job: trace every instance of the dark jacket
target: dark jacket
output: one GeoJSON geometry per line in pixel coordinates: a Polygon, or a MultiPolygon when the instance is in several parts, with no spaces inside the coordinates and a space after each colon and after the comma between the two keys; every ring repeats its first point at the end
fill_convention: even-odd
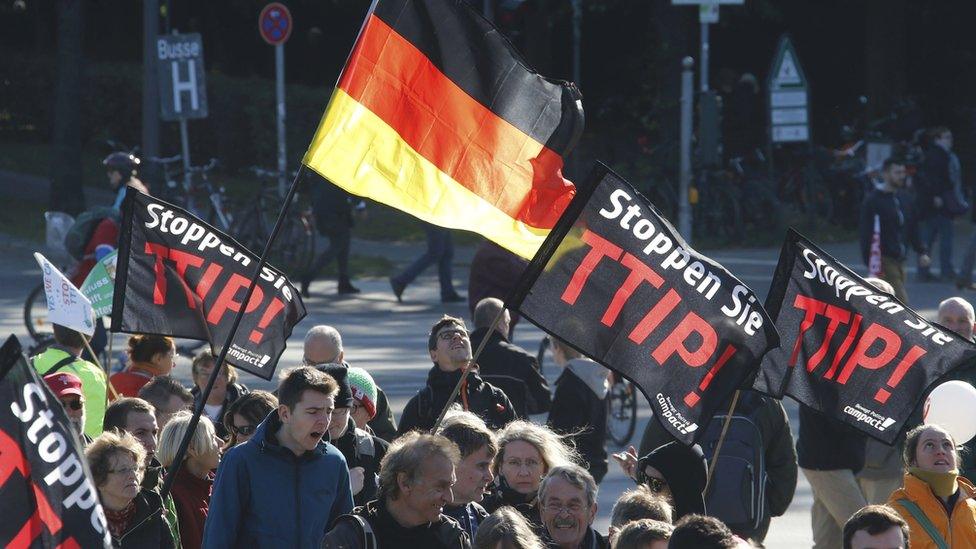
{"type": "Polygon", "coordinates": [[[848,469],[856,473],[865,465],[865,435],[838,421],[820,413],[805,405],[801,405],[799,413],[799,432],[796,446],[799,466],[806,469],[817,470],[843,470],[848,469]]]}
{"type": "MultiPolygon", "coordinates": [[[[248,388],[242,384],[236,383],[228,383],[226,391],[225,397],[217,419],[214,423],[213,421],[217,436],[224,440],[228,440],[230,435],[224,425],[224,418],[226,411],[232,403],[244,395],[250,392],[248,388]]],[[[199,404],[202,393],[195,384],[191,390],[194,397],[194,410],[199,404]]]]}
{"type": "Polygon", "coordinates": [[[312,182],[310,198],[317,227],[321,235],[329,236],[344,232],[348,232],[353,225],[352,205],[353,197],[343,189],[326,180],[312,182]]]}
{"type": "Polygon", "coordinates": [[[457,521],[460,526],[467,534],[469,539],[473,541],[478,528],[480,525],[489,515],[486,509],[474,501],[462,506],[448,507],[443,508],[443,514],[457,521]]]}
{"type": "MultiPolygon", "coordinates": [[[[426,386],[409,400],[403,410],[398,430],[398,436],[415,429],[429,431],[446,404],[460,378],[462,371],[444,372],[435,364],[429,372],[426,386]]],[[[461,406],[481,417],[491,429],[498,429],[516,418],[511,402],[502,390],[482,380],[476,371],[472,371],[467,376],[464,383],[455,400],[461,406]]]]}
{"type": "Polygon", "coordinates": [[[135,498],[136,508],[127,531],[118,538],[113,536],[112,541],[113,547],[125,549],[130,548],[136,549],[153,548],[168,549],[177,547],[174,543],[169,524],[164,513],[161,509],[162,501],[157,493],[143,489],[135,498]]]}
{"type": "Polygon", "coordinates": [[[523,494],[509,487],[503,476],[498,476],[494,485],[490,486],[481,503],[481,504],[489,513],[493,513],[498,509],[504,506],[512,507],[518,511],[532,524],[534,529],[541,530],[542,526],[537,503],[537,493],[523,494]]]}
{"type": "MultiPolygon", "coordinates": [[[[467,549],[471,547],[469,537],[455,520],[442,514],[437,522],[410,528],[402,527],[387,511],[385,503],[374,500],[353,510],[352,514],[364,518],[375,536],[377,549],[467,549]]],[[[362,537],[362,531],[356,520],[348,516],[343,516],[337,520],[333,529],[328,533],[321,546],[326,549],[361,549],[365,547],[362,537]]]]}
{"type": "Polygon", "coordinates": [[[488,328],[479,328],[470,335],[472,349],[478,348],[487,333],[489,338],[478,358],[479,374],[482,379],[503,390],[512,403],[517,417],[525,419],[528,415],[549,412],[551,397],[548,383],[539,370],[536,357],[517,345],[511,343],[495,329],[488,334],[488,328]]]}
{"type": "MultiPolygon", "coordinates": [[[[599,485],[608,469],[606,445],[607,425],[607,416],[606,393],[599,395],[571,369],[566,367],[555,382],[556,388],[547,422],[549,427],[559,433],[569,435],[581,457],[586,461],[585,466],[599,485]]],[[[604,372],[605,368],[597,363],[586,360],[592,368],[598,368],[604,372]]],[[[604,390],[602,386],[597,389],[604,390]]]]}
{"type": "MultiPolygon", "coordinates": [[[[765,466],[767,476],[765,508],[767,512],[759,528],[754,532],[747,533],[754,539],[761,540],[765,537],[771,518],[784,514],[792,501],[796,487],[798,474],[797,457],[787,414],[780,401],[753,391],[743,391],[736,409],[734,415],[743,415],[754,421],[758,428],[763,441],[765,466]]],[[[650,420],[641,443],[642,456],[646,447],[654,448],[674,440],[659,421],[650,420]]],[[[727,402],[719,406],[717,415],[726,415],[730,404],[727,402]]],[[[702,426],[703,432],[709,429],[710,423],[702,426]]]]}
{"type": "MultiPolygon", "coordinates": [[[[610,546],[606,537],[600,534],[591,527],[587,530],[584,538],[580,544],[578,549],[606,549],[610,546]]],[[[547,547],[554,549],[559,549],[560,546],[553,542],[549,537],[547,532],[543,532],[543,540],[547,547]]]]}
{"type": "Polygon", "coordinates": [[[354,505],[362,505],[376,498],[376,492],[378,485],[378,473],[380,463],[387,451],[389,443],[356,427],[354,422],[350,417],[345,434],[332,442],[345,458],[348,468],[364,467],[364,481],[362,490],[354,496],[354,505]]]}
{"type": "MultiPolygon", "coordinates": [[[[487,297],[493,297],[505,300],[511,291],[517,284],[529,262],[493,242],[486,240],[479,245],[471,262],[469,272],[468,299],[469,311],[473,317],[474,309],[478,302],[487,297]]],[[[520,319],[516,311],[510,311],[511,317],[510,325],[513,330],[520,319]]]]}
{"type": "Polygon", "coordinates": [[[874,188],[865,198],[861,208],[859,232],[862,257],[866,265],[870,257],[870,248],[874,230],[874,219],[876,215],[880,217],[881,256],[901,261],[907,257],[909,244],[918,254],[927,253],[927,249],[919,236],[917,217],[910,200],[900,193],[888,192],[874,188]]]}
{"type": "MultiPolygon", "coordinates": [[[[161,491],[164,481],[164,468],[154,456],[145,470],[141,484],[141,488],[145,491],[152,491],[158,495],[161,491]]],[[[180,547],[181,543],[178,517],[172,493],[165,498],[166,518],[171,531],[171,536],[174,541],[174,546],[180,547]]]]}
{"type": "Polygon", "coordinates": [[[251,440],[229,450],[224,456],[215,480],[208,518],[205,526],[203,544],[206,548],[243,547],[250,549],[288,547],[317,548],[334,519],[353,508],[347,465],[341,453],[332,445],[323,441],[314,450],[298,456],[278,443],[275,434],[283,426],[275,410],[260,424],[251,440]]]}
{"type": "Polygon", "coordinates": [[[376,414],[367,424],[376,436],[388,442],[392,442],[396,438],[397,428],[398,427],[384,391],[377,386],[377,391],[376,414]]]}
{"type": "Polygon", "coordinates": [[[954,192],[953,184],[949,173],[950,153],[940,146],[934,144],[925,150],[925,158],[918,177],[914,179],[918,182],[916,197],[918,215],[920,219],[928,219],[937,214],[944,214],[944,205],[940,208],[935,206],[934,199],[940,196],[944,201],[947,194],[954,192]]]}

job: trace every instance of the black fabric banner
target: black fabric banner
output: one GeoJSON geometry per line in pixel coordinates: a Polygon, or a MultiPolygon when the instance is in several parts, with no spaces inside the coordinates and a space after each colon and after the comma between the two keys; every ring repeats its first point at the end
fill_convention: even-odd
{"type": "MultiPolygon", "coordinates": [[[[212,347],[222,346],[229,334],[259,258],[234,240],[181,208],[137,192],[129,192],[122,206],[123,215],[112,317],[112,332],[145,333],[209,341],[212,347]]],[[[305,316],[306,311],[298,292],[281,271],[267,264],[263,269],[238,330],[226,356],[228,363],[265,379],[271,379],[294,326],[305,316]]]]}
{"type": "Polygon", "coordinates": [[[784,243],[766,304],[782,338],[782,348],[766,357],[756,388],[778,397],[787,394],[804,404],[888,444],[892,444],[929,386],[947,372],[976,357],[976,346],[948,330],[926,320],[892,296],[877,289],[801,235],[790,229],[784,243]]]}
{"type": "Polygon", "coordinates": [[[507,302],[535,324],[635,383],[648,399],[658,419],[679,441],[693,443],[722,402],[758,369],[761,357],[779,342],[775,329],[753,292],[719,264],[693,250],[650,202],[605,166],[598,164],[526,271],[520,287],[507,302]]]}
{"type": "Polygon", "coordinates": [[[0,438],[0,547],[59,547],[67,549],[83,547],[112,547],[105,516],[78,440],[61,405],[24,357],[19,342],[11,335],[0,350],[0,438]]]}

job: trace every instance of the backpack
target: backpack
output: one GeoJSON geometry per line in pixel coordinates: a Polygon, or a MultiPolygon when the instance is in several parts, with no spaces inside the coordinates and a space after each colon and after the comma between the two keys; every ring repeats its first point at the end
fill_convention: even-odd
{"type": "Polygon", "coordinates": [[[65,251],[75,259],[80,261],[85,258],[85,249],[90,241],[99,223],[107,217],[119,221],[119,211],[110,206],[102,206],[93,208],[78,215],[75,221],[66,234],[64,240],[65,251]]]}
{"type": "MultiPolygon", "coordinates": [[[[738,533],[751,533],[758,529],[767,513],[765,506],[765,491],[767,480],[767,473],[764,460],[765,448],[762,434],[755,420],[757,413],[762,409],[763,401],[761,396],[755,393],[744,392],[730,420],[729,427],[718,458],[705,499],[708,514],[717,517],[738,533]]],[[[699,443],[707,460],[711,463],[727,414],[713,416],[699,443]]]]}

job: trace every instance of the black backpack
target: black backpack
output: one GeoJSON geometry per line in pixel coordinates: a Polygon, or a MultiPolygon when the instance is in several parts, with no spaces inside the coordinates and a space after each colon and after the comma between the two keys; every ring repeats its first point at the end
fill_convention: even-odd
{"type": "MultiPolygon", "coordinates": [[[[709,515],[719,518],[737,533],[751,533],[758,529],[768,512],[765,505],[765,492],[767,480],[764,442],[756,418],[764,403],[762,395],[750,392],[743,392],[732,416],[705,499],[709,515]]],[[[723,414],[713,417],[699,443],[710,465],[727,415],[723,414]]]]}
{"type": "Polygon", "coordinates": [[[114,207],[96,207],[79,214],[65,236],[64,243],[65,250],[76,260],[83,260],[85,255],[84,251],[92,237],[99,223],[107,217],[119,221],[119,212],[114,207]]]}

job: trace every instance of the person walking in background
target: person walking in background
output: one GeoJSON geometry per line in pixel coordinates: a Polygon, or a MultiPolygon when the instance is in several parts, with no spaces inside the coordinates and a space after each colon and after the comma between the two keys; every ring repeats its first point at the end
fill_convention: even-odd
{"type": "Polygon", "coordinates": [[[352,285],[349,274],[349,260],[351,237],[351,230],[354,225],[354,201],[356,211],[365,213],[365,202],[351,195],[343,189],[327,181],[317,181],[312,185],[311,200],[318,232],[329,239],[329,245],[318,257],[308,271],[302,274],[300,281],[301,295],[306,298],[310,297],[309,288],[310,284],[326,266],[335,260],[338,272],[337,294],[360,294],[360,289],[352,285]]]}
{"type": "MultiPolygon", "coordinates": [[[[928,133],[929,146],[926,150],[917,192],[918,213],[920,221],[921,238],[926,247],[931,248],[938,236],[939,244],[940,280],[953,282],[957,278],[952,263],[953,225],[954,218],[968,211],[969,207],[962,194],[961,166],[958,158],[952,150],[953,144],[953,133],[943,125],[931,129],[928,133]]],[[[918,274],[920,281],[929,281],[933,279],[928,264],[923,264],[920,260],[918,274]]]]}
{"type": "Polygon", "coordinates": [[[869,264],[871,243],[873,236],[876,216],[880,221],[881,265],[882,271],[880,277],[893,286],[896,298],[908,305],[908,296],[905,288],[906,280],[905,263],[909,244],[919,253],[919,265],[928,265],[930,261],[925,244],[919,237],[916,216],[912,208],[908,207],[908,201],[898,193],[905,189],[907,173],[904,160],[893,156],[884,161],[882,168],[882,180],[865,198],[861,208],[859,230],[861,251],[865,266],[869,264]]]}
{"type": "Polygon", "coordinates": [[[465,297],[454,290],[452,278],[453,244],[450,229],[439,227],[428,223],[424,223],[427,245],[425,253],[419,257],[403,271],[389,279],[394,294],[398,301],[402,301],[402,295],[407,286],[412,282],[428,267],[436,263],[438,267],[438,275],[440,287],[441,303],[455,303],[465,301],[465,297]]]}

